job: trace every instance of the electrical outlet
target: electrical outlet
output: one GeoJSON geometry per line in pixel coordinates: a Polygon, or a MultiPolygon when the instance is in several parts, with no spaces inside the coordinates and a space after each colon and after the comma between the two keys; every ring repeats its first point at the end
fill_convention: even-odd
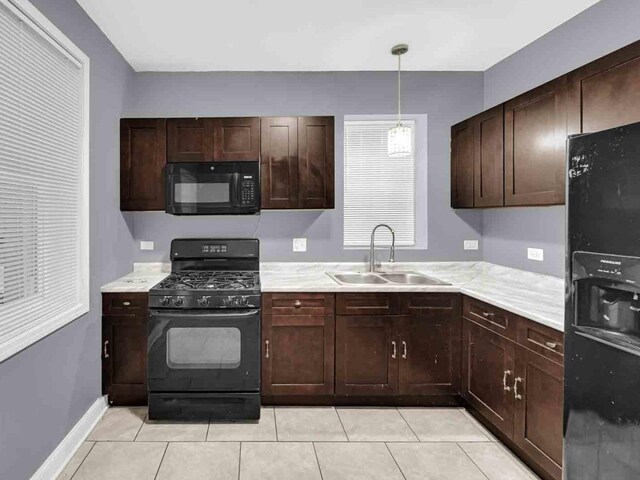
{"type": "Polygon", "coordinates": [[[293,241],[293,251],[296,252],[306,252],[307,248],[307,239],[305,238],[294,238],[293,241]]]}
{"type": "Polygon", "coordinates": [[[140,241],[140,250],[154,250],[154,242],[152,241],[140,241]]]}
{"type": "Polygon", "coordinates": [[[542,261],[544,260],[544,256],[543,249],[535,248],[527,248],[527,258],[531,260],[538,261],[542,261]]]}
{"type": "Polygon", "coordinates": [[[464,250],[478,250],[479,248],[479,244],[478,240],[464,240],[464,250]]]}

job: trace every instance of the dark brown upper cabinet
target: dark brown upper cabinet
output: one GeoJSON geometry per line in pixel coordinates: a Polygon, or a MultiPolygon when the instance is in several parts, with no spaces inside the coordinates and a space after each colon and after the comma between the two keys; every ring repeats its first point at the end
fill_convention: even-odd
{"type": "Polygon", "coordinates": [[[584,66],[569,74],[570,105],[569,128],[570,133],[584,133],[602,130],[640,121],[640,42],[636,42],[584,66]]]}
{"type": "Polygon", "coordinates": [[[567,128],[567,77],[561,77],[504,103],[505,119],[505,206],[529,205],[547,205],[564,203],[565,167],[567,128]]]}
{"type": "Polygon", "coordinates": [[[451,206],[454,208],[469,208],[474,206],[474,178],[473,155],[474,141],[473,124],[471,119],[465,121],[455,125],[451,129],[451,206]]]}
{"type": "Polygon", "coordinates": [[[165,206],[164,192],[163,169],[166,162],[166,119],[121,119],[120,126],[120,207],[122,211],[141,211],[164,210],[165,206]]]}
{"type": "Polygon", "coordinates": [[[451,130],[451,202],[453,208],[487,207],[502,206],[504,202],[504,117],[503,106],[500,105],[453,126],[451,130]]]}
{"type": "Polygon", "coordinates": [[[473,153],[474,197],[473,202],[475,207],[494,207],[504,205],[504,107],[500,105],[478,115],[472,119],[473,127],[473,153]]]}
{"type": "Polygon", "coordinates": [[[260,145],[260,119],[256,117],[240,117],[238,118],[184,118],[168,119],[167,124],[167,154],[169,162],[240,161],[258,160],[260,145]]]}
{"type": "Polygon", "coordinates": [[[261,119],[261,169],[262,209],[321,209],[334,207],[334,117],[271,117],[261,119]]]}

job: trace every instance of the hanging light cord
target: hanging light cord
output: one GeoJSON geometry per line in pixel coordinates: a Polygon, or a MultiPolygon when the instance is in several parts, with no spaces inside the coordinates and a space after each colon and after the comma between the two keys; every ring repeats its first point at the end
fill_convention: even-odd
{"type": "Polygon", "coordinates": [[[398,56],[398,103],[398,126],[401,126],[401,58],[401,54],[396,56],[398,56]]]}

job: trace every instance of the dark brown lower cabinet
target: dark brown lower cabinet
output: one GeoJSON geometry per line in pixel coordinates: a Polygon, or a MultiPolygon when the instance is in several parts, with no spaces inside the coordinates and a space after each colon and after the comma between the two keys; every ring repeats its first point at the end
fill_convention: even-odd
{"type": "Polygon", "coordinates": [[[512,389],[514,380],[516,348],[515,343],[465,318],[463,328],[463,362],[462,366],[463,384],[463,398],[509,438],[513,437],[513,424],[514,398],[512,389]]]}
{"type": "Polygon", "coordinates": [[[377,395],[398,395],[398,367],[399,351],[395,321],[395,317],[370,315],[360,316],[336,316],[336,395],[347,395],[370,396],[377,395]]]}
{"type": "Polygon", "coordinates": [[[147,405],[147,316],[123,316],[104,316],[102,320],[103,342],[102,348],[103,394],[108,394],[109,405],[147,405]]]}
{"type": "Polygon", "coordinates": [[[554,478],[560,479],[562,475],[563,433],[562,429],[563,421],[563,366],[556,363],[540,355],[518,345],[516,357],[516,374],[517,396],[514,390],[515,404],[513,441],[554,478]]]}
{"type": "Polygon", "coordinates": [[[330,395],[334,393],[334,342],[335,318],[331,315],[267,315],[262,316],[262,395],[330,395]]]}

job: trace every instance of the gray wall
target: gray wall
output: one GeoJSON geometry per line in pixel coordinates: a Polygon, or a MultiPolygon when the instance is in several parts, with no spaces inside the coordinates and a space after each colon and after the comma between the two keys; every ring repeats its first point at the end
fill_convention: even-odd
{"type": "MultiPolygon", "coordinates": [[[[151,240],[156,242],[156,251],[143,253],[136,248],[135,259],[139,261],[167,260],[170,239],[181,236],[259,236],[262,246],[262,258],[271,261],[306,261],[325,260],[362,261],[369,253],[365,250],[346,250],[342,248],[343,166],[343,115],[389,114],[395,110],[396,75],[392,72],[331,72],[327,73],[144,73],[136,74],[126,114],[133,117],[161,116],[336,115],[336,206],[334,210],[305,212],[301,211],[264,212],[258,217],[176,217],[160,213],[135,213],[131,215],[136,240],[151,240]],[[307,253],[293,253],[291,238],[305,235],[308,240],[307,253]]],[[[481,212],[453,211],[449,205],[449,130],[451,125],[482,109],[483,84],[481,72],[417,72],[403,74],[403,97],[404,111],[409,114],[428,114],[428,171],[426,184],[418,184],[421,193],[427,188],[428,228],[428,250],[399,250],[397,260],[475,260],[481,258],[482,251],[463,251],[463,239],[481,239],[481,212]]]]}
{"type": "MultiPolygon", "coordinates": [[[[602,0],[593,6],[484,72],[484,107],[489,108],[639,39],[640,2],[636,0],[602,0]]],[[[564,276],[564,220],[565,208],[561,206],[547,207],[484,210],[483,217],[484,260],[491,262],[557,276],[564,276]],[[545,249],[545,261],[540,263],[526,259],[526,247],[541,247],[545,249]]]]}
{"type": "Polygon", "coordinates": [[[20,480],[29,478],[43,462],[101,393],[100,337],[101,339],[99,286],[131,270],[132,234],[119,211],[118,199],[119,177],[118,119],[121,115],[126,90],[133,77],[133,71],[74,0],[30,0],[33,4],[86,53],[91,59],[90,177],[91,200],[91,311],[85,315],[0,364],[0,479],[20,480]]]}

